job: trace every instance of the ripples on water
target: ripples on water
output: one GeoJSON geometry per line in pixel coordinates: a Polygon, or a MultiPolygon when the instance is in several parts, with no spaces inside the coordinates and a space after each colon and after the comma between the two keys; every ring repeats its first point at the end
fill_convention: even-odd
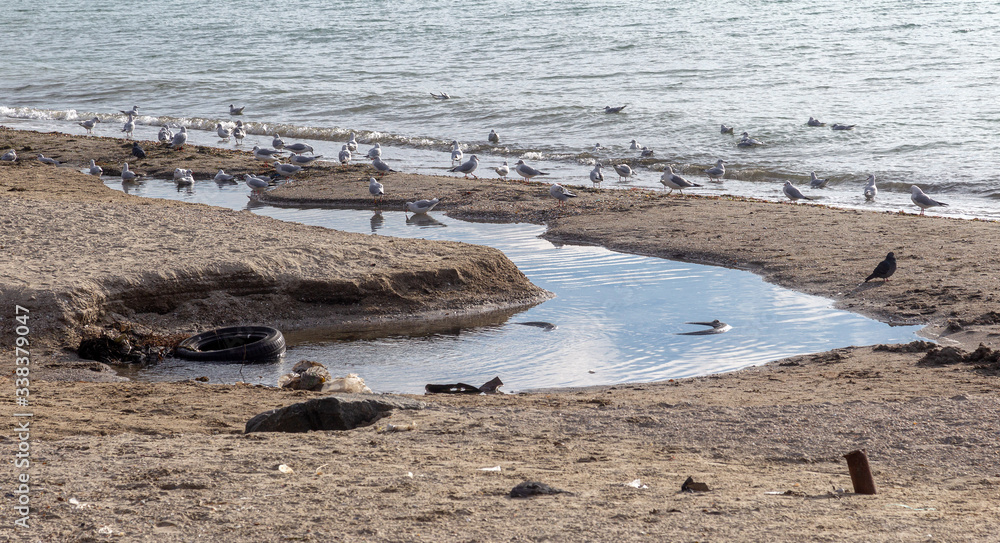
{"type": "MultiPolygon", "coordinates": [[[[228,103],[248,104],[246,119],[261,135],[277,129],[292,137],[342,142],[351,129],[365,141],[443,153],[453,138],[486,155],[485,134],[496,128],[505,139],[497,153],[556,161],[554,180],[586,183],[586,164],[595,159],[636,161],[626,146],[633,137],[656,151],[651,172],[640,168],[640,182],[653,187],[664,163],[680,165],[692,177],[721,157],[739,181],[726,187],[731,192],[778,199],[784,178],[803,183],[811,170],[832,179],[824,204],[859,205],[864,178],[871,172],[885,185],[886,209],[906,208],[909,184],[916,183],[954,203],[946,213],[997,217],[1000,181],[991,159],[1000,141],[1000,107],[996,100],[998,7],[991,2],[923,3],[821,1],[787,2],[745,1],[649,2],[637,5],[585,0],[525,4],[477,1],[454,4],[340,1],[283,4],[279,13],[233,1],[118,4],[77,0],[42,9],[21,0],[9,1],[0,45],[5,54],[0,113],[17,116],[82,117],[141,105],[145,123],[182,122],[209,129],[226,116],[228,103]],[[757,150],[736,149],[733,138],[717,133],[723,121],[768,143],[757,150]],[[858,125],[851,133],[804,126],[807,117],[858,125]],[[603,115],[603,105],[630,104],[622,115],[603,115]],[[455,99],[434,101],[428,93],[445,91],[455,99]],[[608,151],[595,156],[587,151],[600,141],[608,151]]],[[[404,150],[395,157],[417,170],[416,158],[404,150]]]]}
{"type": "MultiPolygon", "coordinates": [[[[577,386],[666,379],[726,371],[797,354],[823,351],[847,345],[904,342],[914,339],[917,327],[893,327],[833,308],[828,300],[778,288],[747,272],[612,252],[599,247],[557,246],[538,237],[545,229],[537,225],[469,223],[448,218],[442,214],[420,217],[391,212],[253,207],[253,211],[275,218],[355,232],[462,241],[500,248],[534,284],[557,294],[556,298],[512,316],[412,334],[375,337],[353,334],[351,341],[320,331],[288,334],[291,346],[283,364],[258,366],[210,365],[171,360],[143,371],[141,379],[179,379],[206,375],[223,382],[242,380],[272,384],[302,358],[324,363],[333,374],[360,373],[374,390],[419,393],[427,383],[463,382],[478,385],[499,374],[509,390],[556,386],[577,386]],[[703,329],[686,321],[710,321],[717,318],[733,326],[732,331],[713,336],[684,336],[676,334],[703,329]],[[552,331],[515,323],[536,321],[555,323],[552,331]]],[[[247,187],[199,182],[190,190],[178,191],[172,181],[150,180],[131,190],[134,194],[213,204],[238,209],[247,207],[247,187]]],[[[120,188],[121,184],[108,179],[108,185],[120,188]]]]}

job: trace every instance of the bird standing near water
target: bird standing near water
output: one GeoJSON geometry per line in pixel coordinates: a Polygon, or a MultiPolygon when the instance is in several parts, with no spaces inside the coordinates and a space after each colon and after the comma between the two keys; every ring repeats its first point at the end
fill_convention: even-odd
{"type": "Polygon", "coordinates": [[[676,188],[683,197],[683,188],[699,187],[702,186],[689,181],[682,177],[674,173],[671,166],[667,165],[665,170],[661,177],[660,181],[664,186],[664,188],[670,188],[670,192],[668,192],[668,197],[676,188]]]}
{"type": "Polygon", "coordinates": [[[349,149],[347,144],[344,144],[338,156],[338,158],[342,166],[348,166],[350,163],[352,157],[352,153],[349,149]]]}
{"type": "Polygon", "coordinates": [[[391,168],[388,163],[384,162],[381,158],[376,158],[371,161],[373,166],[378,172],[383,174],[397,171],[391,168]]]}
{"type": "Polygon", "coordinates": [[[543,172],[527,165],[523,160],[519,160],[515,165],[515,172],[519,175],[528,180],[536,176],[550,175],[546,172],[543,172]]]}
{"type": "Polygon", "coordinates": [[[879,263],[874,270],[863,282],[867,282],[873,279],[882,278],[886,283],[896,270],[896,260],[893,252],[889,252],[884,260],[879,263]]]}
{"type": "Polygon", "coordinates": [[[185,126],[181,126],[180,131],[173,136],[171,144],[171,149],[179,149],[184,147],[182,146],[186,143],[188,136],[187,131],[185,126]]]}
{"type": "Polygon", "coordinates": [[[246,135],[246,132],[243,124],[241,120],[237,120],[236,125],[233,129],[233,138],[238,146],[243,143],[242,142],[246,135]]]}
{"type": "Polygon", "coordinates": [[[373,147],[369,149],[366,155],[368,159],[373,159],[381,157],[382,153],[380,143],[376,142],[373,147]]]}
{"type": "Polygon", "coordinates": [[[379,199],[381,199],[384,195],[384,186],[373,177],[370,177],[369,182],[369,192],[373,198],[373,202],[377,205],[379,199]]]}
{"type": "Polygon", "coordinates": [[[101,176],[103,173],[103,169],[97,165],[94,159],[91,159],[89,168],[88,172],[90,175],[101,176]]]}
{"type": "Polygon", "coordinates": [[[875,199],[878,191],[875,182],[875,178],[874,174],[870,174],[863,192],[864,196],[867,201],[871,201],[875,199]]]}
{"type": "Polygon", "coordinates": [[[466,179],[470,174],[474,178],[478,179],[479,178],[472,173],[478,168],[479,161],[476,155],[471,155],[470,159],[458,166],[451,168],[448,172],[463,173],[466,179]]]}
{"type": "Polygon", "coordinates": [[[463,153],[460,144],[455,139],[452,143],[451,158],[452,166],[454,166],[462,161],[463,157],[463,153]]]}
{"type": "Polygon", "coordinates": [[[635,172],[628,164],[614,164],[613,166],[615,170],[619,177],[619,182],[624,182],[628,181],[628,178],[634,176],[635,172]]]}
{"type": "Polygon", "coordinates": [[[828,183],[829,179],[819,179],[814,171],[810,173],[810,187],[815,188],[823,188],[828,183]]]}
{"type": "Polygon", "coordinates": [[[710,180],[720,180],[724,176],[726,171],[724,166],[725,162],[719,158],[714,166],[704,170],[710,180]]]}
{"type": "Polygon", "coordinates": [[[602,171],[602,164],[598,161],[595,165],[594,169],[590,173],[590,179],[594,184],[599,186],[604,180],[604,177],[602,171]]]}
{"type": "Polygon", "coordinates": [[[229,141],[232,134],[232,130],[224,127],[221,123],[217,123],[216,130],[219,137],[222,141],[229,141]]]}
{"type": "Polygon", "coordinates": [[[85,128],[88,134],[93,134],[93,130],[96,123],[100,123],[102,121],[96,116],[88,120],[78,122],[79,125],[85,128]]]}
{"type": "Polygon", "coordinates": [[[577,197],[577,195],[564,187],[558,184],[552,184],[549,190],[550,197],[551,196],[559,201],[559,205],[561,205],[567,200],[571,198],[577,197]]]}
{"type": "Polygon", "coordinates": [[[158,141],[162,143],[167,143],[171,141],[173,136],[173,132],[165,125],[162,125],[158,133],[158,141]]]}
{"type": "Polygon", "coordinates": [[[440,201],[437,197],[432,199],[423,199],[412,202],[405,202],[406,210],[415,214],[425,214],[432,210],[440,201]]]}
{"type": "Polygon", "coordinates": [[[501,180],[506,181],[510,171],[509,165],[507,160],[505,160],[502,165],[494,168],[495,172],[497,173],[501,180]]]}
{"type": "Polygon", "coordinates": [[[921,208],[920,215],[924,215],[924,211],[930,207],[943,206],[947,206],[947,204],[935,200],[928,197],[917,185],[911,185],[911,201],[916,205],[921,208]]]}
{"type": "Polygon", "coordinates": [[[790,181],[786,181],[783,187],[783,191],[784,195],[794,202],[799,199],[812,200],[812,198],[805,196],[799,189],[792,185],[790,181]]]}

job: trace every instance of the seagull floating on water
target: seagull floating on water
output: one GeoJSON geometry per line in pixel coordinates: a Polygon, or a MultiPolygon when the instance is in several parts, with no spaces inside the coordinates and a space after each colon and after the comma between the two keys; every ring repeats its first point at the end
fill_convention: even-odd
{"type": "Polygon", "coordinates": [[[577,197],[577,195],[564,187],[558,184],[552,184],[549,190],[550,197],[551,196],[559,201],[560,205],[567,200],[571,198],[577,197]]]}
{"type": "Polygon", "coordinates": [[[874,174],[870,174],[863,192],[864,196],[867,201],[871,201],[875,199],[878,191],[875,182],[875,178],[874,174]]]}
{"type": "Polygon", "coordinates": [[[626,106],[627,108],[627,104],[622,106],[617,107],[605,106],[604,110],[606,114],[611,114],[620,113],[626,106]]]}
{"type": "Polygon", "coordinates": [[[945,206],[949,205],[930,198],[916,185],[911,185],[911,201],[916,205],[921,208],[920,215],[924,215],[924,211],[929,208],[939,206],[945,206]]]}
{"type": "Polygon", "coordinates": [[[496,131],[491,129],[491,130],[488,136],[488,141],[491,143],[495,144],[499,144],[500,142],[500,138],[496,131]]]}
{"type": "Polygon", "coordinates": [[[821,127],[826,125],[826,123],[820,121],[810,116],[808,122],[807,120],[807,125],[811,127],[821,127]]]}
{"type": "Polygon", "coordinates": [[[415,214],[425,214],[432,210],[440,201],[437,197],[432,199],[423,199],[412,202],[406,202],[405,205],[408,211],[415,214]]]}
{"type": "Polygon", "coordinates": [[[602,171],[602,164],[598,161],[595,165],[594,169],[590,173],[590,179],[594,184],[599,185],[604,181],[604,177],[602,171]]]}
{"type": "Polygon", "coordinates": [[[439,94],[434,94],[432,91],[430,94],[434,99],[443,100],[447,100],[451,98],[447,93],[443,92],[439,94]]]}
{"type": "Polygon", "coordinates": [[[668,197],[676,188],[683,197],[683,189],[702,186],[689,181],[682,177],[674,173],[671,166],[667,165],[665,170],[662,175],[660,181],[664,186],[664,188],[670,188],[670,192],[668,192],[668,197]]]}
{"type": "Polygon", "coordinates": [[[634,176],[635,172],[628,164],[615,164],[613,166],[619,177],[619,182],[623,182],[628,180],[628,178],[634,176]]]}
{"type": "Polygon", "coordinates": [[[502,180],[506,181],[510,171],[509,165],[507,160],[505,160],[502,165],[494,168],[495,171],[502,180]]]}
{"type": "Polygon", "coordinates": [[[655,152],[647,147],[643,146],[641,150],[641,152],[640,156],[648,158],[649,157],[653,157],[655,152]]]}
{"type": "Polygon", "coordinates": [[[103,174],[103,169],[97,165],[94,159],[91,159],[88,173],[91,175],[100,176],[103,174]]]}
{"type": "Polygon", "coordinates": [[[629,150],[640,150],[641,148],[640,144],[639,144],[635,138],[630,141],[630,145],[629,150]]]}
{"type": "Polygon", "coordinates": [[[523,160],[519,160],[515,165],[515,172],[527,180],[529,180],[534,177],[539,176],[549,175],[548,172],[543,172],[527,165],[523,160]]]}
{"type": "Polygon", "coordinates": [[[790,200],[795,201],[800,199],[811,200],[814,198],[806,197],[799,189],[792,185],[790,181],[786,181],[783,187],[783,192],[790,200]]]}
{"type": "Polygon", "coordinates": [[[764,144],[763,142],[749,136],[748,132],[743,132],[741,140],[736,144],[740,147],[753,147],[764,144]]]}
{"type": "Polygon", "coordinates": [[[724,160],[719,159],[716,162],[715,166],[709,168],[704,171],[711,180],[720,180],[725,174],[724,160]]]}
{"type": "Polygon", "coordinates": [[[218,173],[213,177],[214,181],[221,183],[225,183],[234,181],[235,177],[234,175],[230,175],[225,173],[223,169],[219,169],[218,173]]]}
{"type": "Polygon", "coordinates": [[[95,116],[92,119],[78,122],[79,125],[85,128],[87,133],[92,134],[95,124],[101,122],[99,118],[95,116]]]}
{"type": "Polygon", "coordinates": [[[835,122],[832,126],[832,130],[851,130],[857,125],[847,125],[836,123],[835,122]]]}
{"type": "Polygon", "coordinates": [[[248,174],[245,177],[245,181],[247,185],[251,188],[253,193],[259,193],[270,186],[270,183],[265,179],[248,174]]]}
{"type": "Polygon", "coordinates": [[[828,183],[829,179],[819,179],[814,171],[810,173],[810,188],[823,188],[828,183]]]}
{"type": "Polygon", "coordinates": [[[720,132],[723,134],[734,134],[734,127],[725,125],[726,124],[721,124],[720,132]]]}
{"type": "Polygon", "coordinates": [[[460,173],[464,174],[466,179],[470,174],[474,178],[478,179],[479,178],[472,173],[478,168],[479,161],[476,155],[471,155],[469,160],[456,167],[450,169],[449,172],[460,173]]]}
{"type": "Polygon", "coordinates": [[[129,169],[128,163],[123,163],[121,174],[122,182],[133,182],[137,180],[141,175],[134,172],[129,169]]]}
{"type": "Polygon", "coordinates": [[[245,107],[246,106],[238,107],[234,106],[236,105],[231,104],[229,107],[229,111],[230,115],[243,115],[245,107]]]}

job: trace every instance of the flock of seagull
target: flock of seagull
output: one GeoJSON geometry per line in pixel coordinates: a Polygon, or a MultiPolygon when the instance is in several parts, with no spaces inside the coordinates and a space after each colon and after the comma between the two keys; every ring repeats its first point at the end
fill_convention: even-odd
{"type": "MultiPolygon", "coordinates": [[[[270,147],[254,146],[252,152],[255,159],[271,163],[275,171],[269,179],[246,173],[244,180],[255,194],[267,189],[275,178],[290,178],[323,156],[314,154],[313,147],[303,142],[287,143],[275,132],[270,147]],[[290,153],[285,164],[281,162],[285,152],[290,153]]],[[[453,141],[451,152],[452,167],[447,171],[475,178],[480,162],[475,153],[465,161],[459,141],[453,141]]],[[[676,189],[682,197],[683,190],[703,186],[679,175],[667,164],[659,180],[669,197],[676,189]]],[[[505,181],[512,172],[527,180],[550,174],[518,160],[512,168],[506,159],[503,164],[492,169],[505,181]]],[[[182,149],[188,138],[187,129],[183,125],[175,134],[166,124],[158,131],[158,140],[173,149],[182,149]]],[[[239,146],[246,136],[246,130],[241,120],[236,120],[232,128],[216,123],[216,131],[222,142],[234,139],[239,146]]],[[[377,176],[395,172],[382,158],[381,144],[376,143],[362,156],[371,162],[377,176]]],[[[921,215],[929,208],[948,205],[928,196],[917,185],[911,185],[911,200],[920,210],[921,215]]],[[[359,148],[355,133],[351,132],[348,140],[339,151],[338,160],[344,167],[350,164],[359,148]]],[[[725,161],[719,158],[713,166],[703,170],[709,181],[720,182],[726,174],[725,161]]],[[[132,138],[139,107],[134,105],[131,110],[121,110],[127,119],[122,128],[126,138],[132,138]]],[[[561,204],[578,195],[555,182],[548,193],[561,204]]],[[[414,213],[427,213],[441,200],[436,199],[407,202],[407,208],[414,213]]],[[[783,193],[790,201],[813,200],[787,180],[783,187],[783,193]]],[[[626,182],[637,173],[628,163],[611,163],[620,182],[626,182]]],[[[874,200],[878,193],[874,175],[869,175],[863,190],[863,197],[869,201],[874,200]]],[[[604,181],[603,164],[598,159],[588,177],[597,187],[604,181]]],[[[743,148],[762,146],[763,142],[744,131],[736,145],[743,148]]],[[[374,176],[369,181],[369,191],[376,203],[384,194],[384,186],[374,176]]],[[[179,186],[193,182],[190,170],[176,169],[174,177],[179,186]]],[[[644,157],[653,157],[653,151],[632,139],[628,148],[644,157]]],[[[137,183],[141,175],[129,170],[128,163],[123,163],[122,182],[137,183]]],[[[91,135],[96,124],[102,122],[97,116],[77,123],[91,135]]],[[[823,188],[828,181],[810,172],[810,188],[823,188]]],[[[235,182],[235,177],[220,170],[214,179],[219,182],[235,182]]],[[[0,157],[1,161],[14,161],[18,157],[12,148],[0,157]]],[[[137,142],[133,143],[132,155],[143,159],[146,155],[137,142]]],[[[500,144],[500,135],[492,129],[486,139],[492,144],[500,144]]],[[[244,108],[230,104],[229,111],[232,116],[243,115],[244,108]]],[[[104,171],[91,160],[89,173],[100,176],[104,171]]],[[[628,104],[617,107],[605,106],[605,113],[620,113],[628,104]]],[[[37,159],[43,163],[59,165],[58,161],[38,154],[37,159]]],[[[856,126],[834,123],[832,130],[851,130],[856,126]]],[[[821,127],[827,124],[809,116],[808,126],[821,127]]],[[[734,127],[721,124],[721,134],[735,134],[734,127]]],[[[450,99],[446,93],[433,96],[438,99],[450,99]]],[[[599,143],[594,146],[595,152],[603,148],[599,143]]]]}

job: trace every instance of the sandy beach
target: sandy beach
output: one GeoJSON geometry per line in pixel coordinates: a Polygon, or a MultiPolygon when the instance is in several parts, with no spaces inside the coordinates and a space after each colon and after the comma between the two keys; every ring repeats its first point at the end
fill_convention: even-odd
{"type": "MultiPolygon", "coordinates": [[[[838,306],[893,323],[926,324],[925,335],[940,342],[892,346],[860,346],[788,359],[728,374],[665,382],[494,396],[411,396],[426,405],[353,431],[300,434],[243,434],[246,421],[261,412],[323,395],[258,386],[121,382],[107,366],[74,356],[79,339],[124,326],[165,340],[228,324],[266,320],[291,330],[334,325],[355,329],[521,307],[547,298],[497,250],[463,244],[362,236],[277,221],[245,212],[128,196],[79,171],[93,158],[112,176],[122,162],[149,176],[169,177],[175,167],[191,168],[196,178],[267,170],[246,152],[192,147],[177,152],[143,141],[150,157],[133,163],[124,140],[0,129],[0,151],[15,148],[21,159],[0,165],[2,280],[7,323],[15,305],[31,308],[31,527],[14,527],[13,493],[4,502],[0,539],[27,541],[807,541],[989,541],[1000,529],[1000,448],[995,421],[1000,413],[1000,276],[1000,224],[951,219],[905,213],[877,213],[744,199],[667,196],[654,190],[598,190],[581,176],[578,198],[558,207],[545,184],[455,177],[389,173],[385,209],[401,209],[405,200],[442,197],[439,210],[459,219],[546,223],[548,239],[752,271],[781,286],[833,299],[838,306]],[[843,454],[866,448],[879,493],[854,495],[843,454]],[[889,282],[861,283],[888,251],[895,251],[900,268],[889,282]],[[522,500],[507,496],[522,481],[542,481],[565,492],[522,500]],[[688,476],[708,485],[708,492],[680,492],[688,476]],[[38,152],[68,164],[57,168],[33,160],[38,152]],[[387,422],[409,431],[387,432],[387,422]]],[[[273,205],[369,208],[368,166],[323,163],[296,182],[266,193],[259,201],[273,205]]],[[[19,472],[8,459],[1,476],[5,493],[19,472]]],[[[8,431],[0,437],[12,461],[18,438],[8,431]]],[[[8,358],[4,389],[14,391],[14,363],[8,358]]],[[[0,338],[9,347],[16,337],[8,324],[0,338]]]]}

